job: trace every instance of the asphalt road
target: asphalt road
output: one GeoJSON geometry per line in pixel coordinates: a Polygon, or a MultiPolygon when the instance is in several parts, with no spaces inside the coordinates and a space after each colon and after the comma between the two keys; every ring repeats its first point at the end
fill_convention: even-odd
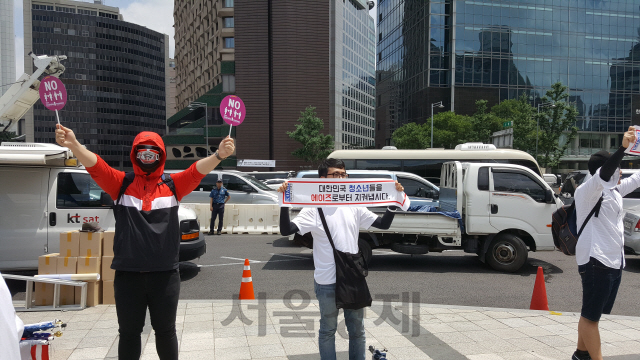
{"type": "MultiPolygon", "coordinates": [[[[542,266],[544,270],[546,287],[550,309],[554,311],[580,312],[581,303],[581,287],[575,259],[558,252],[545,252],[529,253],[529,262],[518,272],[509,274],[496,272],[478,260],[477,256],[457,251],[413,256],[395,253],[382,249],[375,250],[367,280],[374,299],[396,295],[400,300],[403,292],[410,292],[409,297],[422,303],[528,309],[536,276],[537,266],[542,266]]],[[[240,287],[244,258],[250,259],[255,293],[265,292],[268,299],[282,299],[290,290],[301,290],[313,297],[313,263],[311,250],[292,245],[286,237],[271,235],[224,235],[218,236],[206,236],[208,253],[196,261],[181,264],[182,285],[181,299],[229,299],[237,295],[240,287]]],[[[614,309],[612,314],[638,316],[640,312],[640,256],[629,255],[614,309]]]]}
{"type": "MultiPolygon", "coordinates": [[[[398,302],[402,299],[402,293],[407,292],[409,300],[423,303],[508,308],[529,308],[538,265],[543,267],[549,306],[552,311],[580,312],[581,304],[581,290],[580,279],[574,257],[566,256],[559,252],[545,252],[529,253],[529,260],[518,273],[498,273],[478,260],[477,256],[459,251],[410,256],[382,249],[375,250],[367,281],[375,301],[395,295],[398,302]]],[[[206,236],[207,254],[192,262],[181,263],[181,299],[226,299],[237,298],[240,286],[245,258],[250,259],[253,282],[255,293],[264,292],[268,299],[283,299],[289,291],[298,290],[308,293],[311,299],[315,298],[313,291],[313,263],[311,250],[295,246],[285,237],[274,235],[224,235],[217,236],[206,236]]],[[[640,256],[628,255],[620,289],[612,314],[640,316],[640,256]]],[[[24,298],[24,283],[7,281],[15,300],[24,298]]]]}

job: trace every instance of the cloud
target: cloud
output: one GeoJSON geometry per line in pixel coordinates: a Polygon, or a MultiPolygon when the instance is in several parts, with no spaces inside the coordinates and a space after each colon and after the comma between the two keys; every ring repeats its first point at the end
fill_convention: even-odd
{"type": "Polygon", "coordinates": [[[127,7],[120,8],[120,11],[123,16],[125,21],[143,26],[161,33],[169,35],[169,56],[173,59],[175,46],[173,25],[174,23],[173,16],[174,0],[140,0],[129,4],[127,7]]]}

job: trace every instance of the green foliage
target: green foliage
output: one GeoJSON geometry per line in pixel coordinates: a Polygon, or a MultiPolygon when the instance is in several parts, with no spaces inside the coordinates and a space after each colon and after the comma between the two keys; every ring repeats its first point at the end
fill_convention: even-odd
{"type": "Polygon", "coordinates": [[[292,155],[315,165],[326,158],[334,149],[334,141],[332,135],[325,135],[321,133],[324,127],[324,123],[322,119],[318,118],[314,107],[309,106],[302,112],[295,130],[287,133],[289,137],[301,143],[302,147],[292,152],[292,155]]]}
{"type": "Polygon", "coordinates": [[[567,87],[558,82],[551,86],[551,88],[542,99],[542,103],[550,103],[555,104],[555,107],[541,107],[540,112],[537,116],[539,124],[538,157],[538,161],[542,167],[546,167],[553,168],[558,166],[560,159],[564,154],[577,134],[577,128],[575,124],[578,112],[574,105],[568,104],[567,100],[569,96],[567,92],[567,87]],[[559,144],[560,138],[565,133],[564,144],[559,144]]]}
{"type": "Polygon", "coordinates": [[[476,103],[476,113],[470,118],[471,122],[471,130],[468,137],[468,141],[475,142],[491,143],[491,137],[492,133],[501,130],[503,121],[495,115],[487,111],[487,100],[478,100],[476,103]]]}
{"type": "Polygon", "coordinates": [[[7,142],[12,141],[12,139],[16,137],[16,133],[15,132],[5,131],[0,131],[0,142],[7,142]]]}
{"type": "MultiPolygon", "coordinates": [[[[456,114],[452,112],[443,112],[434,115],[434,147],[450,149],[461,143],[468,141],[467,137],[471,130],[471,122],[469,117],[456,114]]],[[[430,147],[431,139],[431,123],[430,118],[423,124],[409,123],[397,129],[392,135],[394,145],[399,149],[425,149],[430,147]]]]}
{"type": "Polygon", "coordinates": [[[536,131],[536,122],[535,115],[537,109],[530,105],[526,94],[523,94],[519,99],[506,100],[492,107],[491,112],[504,122],[512,121],[513,131],[513,148],[527,152],[531,154],[535,154],[536,131]]]}

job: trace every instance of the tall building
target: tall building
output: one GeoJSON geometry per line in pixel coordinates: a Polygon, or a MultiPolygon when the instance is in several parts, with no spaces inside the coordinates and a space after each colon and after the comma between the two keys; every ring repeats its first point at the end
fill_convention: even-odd
{"type": "Polygon", "coordinates": [[[13,0],[0,0],[0,97],[9,89],[11,83],[16,82],[15,42],[14,35],[14,19],[13,0]]]}
{"type": "Polygon", "coordinates": [[[638,80],[640,61],[638,57],[640,17],[638,2],[630,0],[611,2],[558,2],[542,0],[493,0],[481,1],[459,0],[409,1],[401,0],[380,0],[378,5],[377,102],[376,120],[381,128],[376,139],[376,148],[390,144],[393,130],[407,123],[428,121],[433,103],[443,101],[447,110],[462,114],[474,113],[476,100],[487,99],[491,105],[526,94],[536,107],[552,84],[559,81],[568,87],[571,101],[578,109],[579,133],[563,161],[562,168],[585,168],[589,155],[602,149],[611,149],[620,145],[620,133],[640,120],[640,84],[638,80]]]}
{"type": "Polygon", "coordinates": [[[176,107],[176,98],[177,94],[176,87],[176,71],[175,69],[176,65],[174,59],[170,59],[166,64],[167,68],[166,69],[166,115],[167,119],[174,115],[177,112],[176,107]]]}
{"type": "MultiPolygon", "coordinates": [[[[301,112],[308,106],[315,106],[318,117],[325,121],[325,133],[334,136],[336,148],[369,147],[374,145],[375,112],[375,23],[368,13],[371,4],[362,0],[336,0],[301,3],[295,0],[272,1],[266,0],[221,0],[209,2],[201,0],[194,3],[176,2],[175,14],[178,104],[179,112],[168,120],[169,134],[165,141],[176,145],[175,154],[184,157],[206,153],[206,148],[212,151],[229,130],[219,116],[220,99],[229,94],[236,94],[244,101],[248,118],[234,131],[238,142],[236,159],[275,159],[277,169],[297,169],[308,165],[290,154],[301,145],[288,137],[287,131],[293,131],[301,112]],[[187,110],[191,102],[208,104],[205,120],[205,109],[187,110]],[[208,119],[207,135],[199,131],[208,119]],[[208,137],[208,146],[202,137],[208,137]]],[[[234,166],[235,162],[228,161],[222,166],[234,166]]]]}
{"type": "MultiPolygon", "coordinates": [[[[115,167],[130,168],[129,151],[134,138],[140,131],[154,131],[162,135],[166,127],[165,65],[168,61],[168,37],[145,27],[125,22],[118,8],[102,5],[101,1],[85,2],[66,0],[24,0],[25,66],[25,72],[32,73],[33,62],[28,53],[68,56],[64,63],[66,70],[60,77],[68,91],[68,101],[65,107],[59,111],[61,123],[73,129],[79,141],[104,158],[108,164],[115,167]]],[[[26,141],[53,142],[56,120],[55,113],[46,109],[39,101],[26,116],[26,141]]]]}

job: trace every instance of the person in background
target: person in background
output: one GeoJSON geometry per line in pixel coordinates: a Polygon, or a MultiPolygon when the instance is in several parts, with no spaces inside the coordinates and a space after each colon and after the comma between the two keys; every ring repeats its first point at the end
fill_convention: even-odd
{"type": "Polygon", "coordinates": [[[572,356],[572,360],[602,360],[601,342],[598,324],[602,314],[610,314],[620,285],[622,269],[625,264],[624,254],[623,197],[640,186],[640,171],[628,178],[621,180],[622,173],[619,167],[626,148],[636,140],[634,128],[630,127],[623,137],[622,146],[613,154],[601,151],[591,156],[587,166],[592,177],[575,189],[575,199],[577,222],[577,228],[581,227],[589,213],[596,207],[601,197],[602,201],[600,207],[586,225],[576,246],[576,259],[583,288],[581,316],[579,320],[577,349],[572,356]]]}
{"type": "Polygon", "coordinates": [[[129,180],[124,172],[113,169],[100,157],[87,149],[78,142],[73,131],[58,124],[55,131],[56,141],[59,145],[70,149],[94,180],[114,201],[115,230],[114,245],[114,256],[111,268],[115,270],[114,291],[119,330],[118,356],[120,360],[139,360],[141,352],[141,336],[148,307],[151,322],[156,338],[156,350],[161,360],[178,360],[178,344],[175,325],[180,287],[179,264],[180,233],[178,213],[179,201],[196,188],[202,179],[235,150],[234,140],[229,137],[223,139],[214,154],[193,164],[186,170],[167,177],[163,175],[166,158],[165,147],[159,134],[152,132],[141,132],[135,137],[130,154],[135,176],[129,180]]]}
{"type": "MultiPolygon", "coordinates": [[[[321,360],[336,360],[335,343],[335,333],[337,328],[339,311],[336,306],[335,292],[336,280],[336,268],[333,250],[321,221],[317,208],[312,207],[304,208],[293,221],[290,221],[289,208],[281,207],[280,222],[280,230],[282,235],[287,236],[297,232],[301,234],[311,233],[313,237],[314,283],[315,294],[318,300],[321,314],[318,344],[321,360]]],[[[323,209],[328,227],[337,250],[348,253],[355,254],[359,253],[358,241],[359,229],[367,229],[373,226],[380,229],[389,229],[395,214],[390,206],[383,216],[379,217],[365,207],[327,207],[323,209]]],[[[364,326],[364,308],[356,310],[344,309],[345,322],[349,335],[349,360],[365,360],[366,342],[364,326]]],[[[326,159],[320,165],[318,169],[319,178],[329,178],[336,179],[348,177],[343,160],[335,159],[326,159]]],[[[284,182],[279,188],[278,192],[283,192],[287,189],[288,183],[284,182]]],[[[400,192],[404,191],[403,186],[396,181],[396,190],[400,192]]]]}
{"type": "Polygon", "coordinates": [[[230,195],[226,188],[223,187],[223,182],[219,177],[216,183],[216,187],[212,190],[209,196],[210,198],[210,211],[212,212],[211,216],[209,236],[214,234],[214,228],[216,217],[217,215],[219,217],[218,224],[217,235],[221,235],[221,231],[223,226],[224,210],[226,202],[228,202],[230,198],[230,195]]]}

